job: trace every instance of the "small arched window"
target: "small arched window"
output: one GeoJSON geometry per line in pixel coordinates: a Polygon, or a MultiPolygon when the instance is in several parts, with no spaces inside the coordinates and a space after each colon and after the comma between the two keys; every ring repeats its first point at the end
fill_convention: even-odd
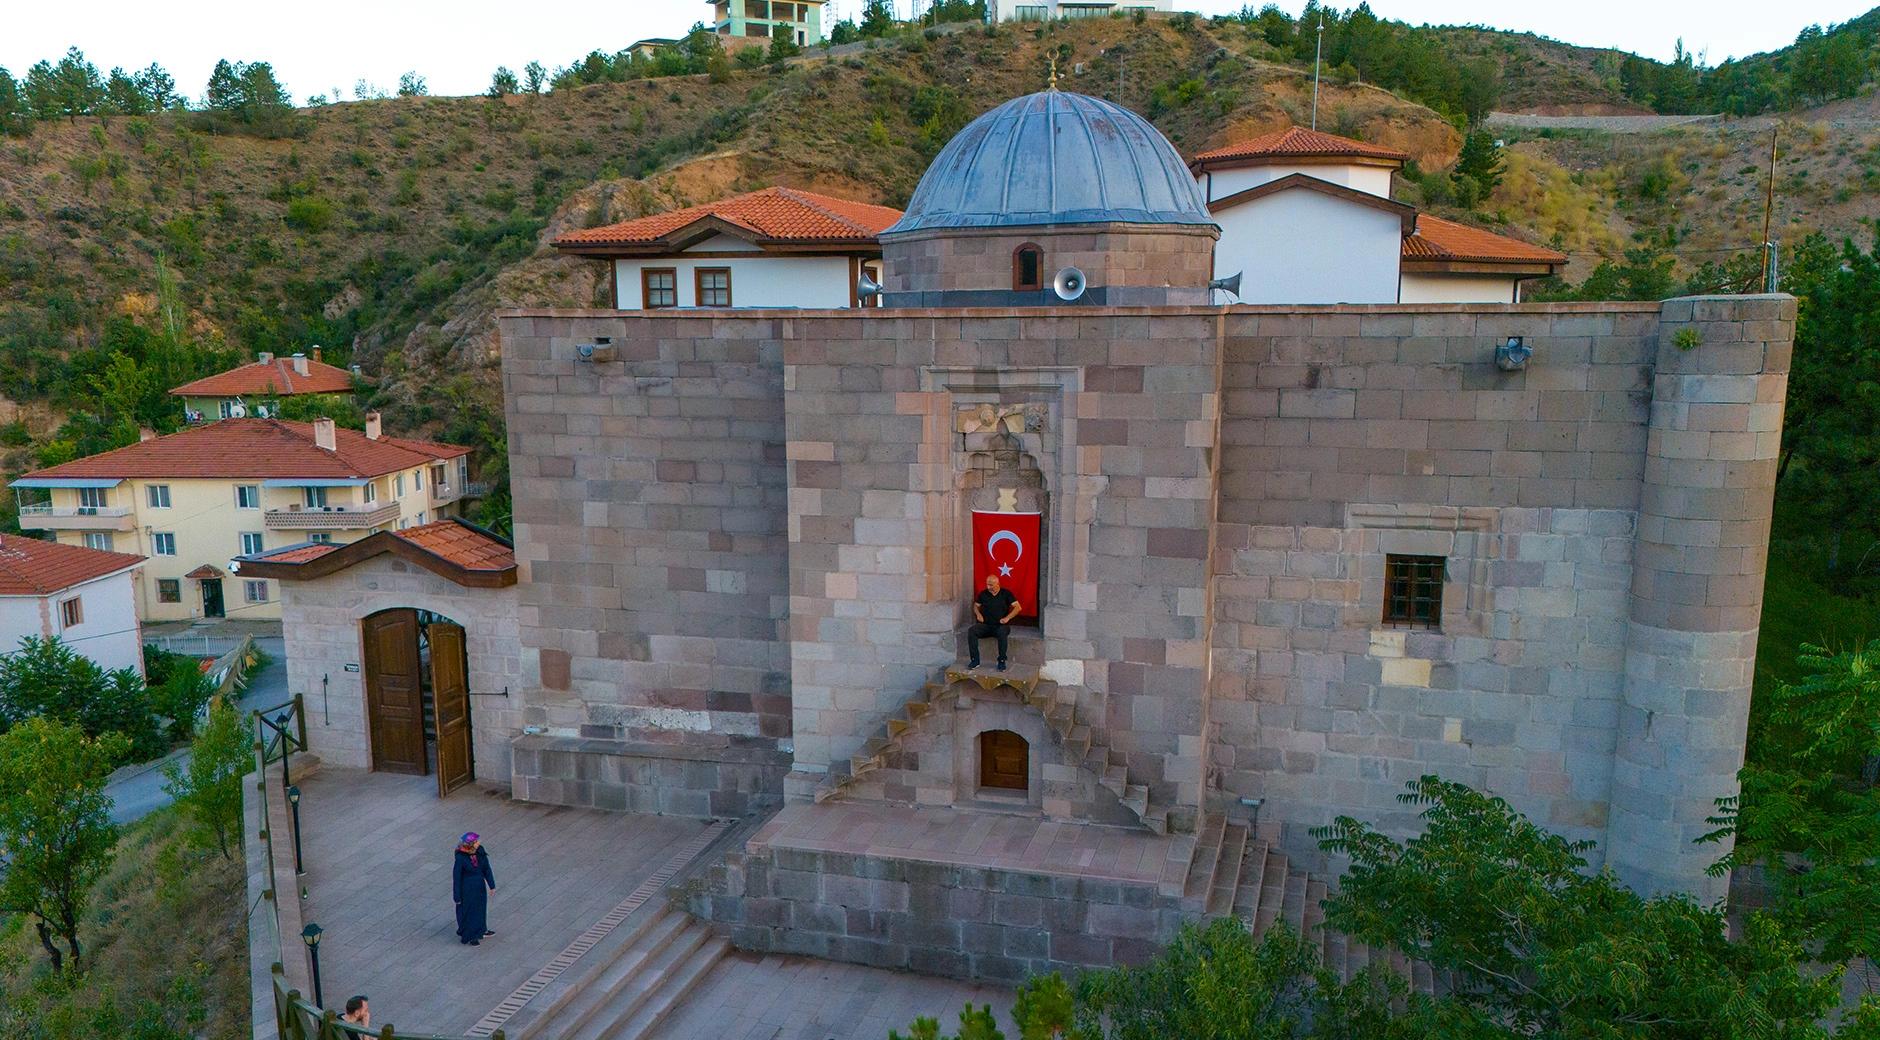
{"type": "Polygon", "coordinates": [[[1018,247],[1013,253],[1013,291],[1030,291],[1042,289],[1043,254],[1041,248],[1034,244],[1028,243],[1018,247]]]}

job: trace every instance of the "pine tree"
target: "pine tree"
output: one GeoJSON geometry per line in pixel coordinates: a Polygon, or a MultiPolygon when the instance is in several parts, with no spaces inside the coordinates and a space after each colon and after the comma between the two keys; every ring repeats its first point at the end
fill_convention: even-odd
{"type": "Polygon", "coordinates": [[[1487,131],[1478,129],[1470,132],[1465,138],[1453,175],[1460,196],[1473,188],[1471,198],[1486,197],[1500,182],[1506,169],[1500,146],[1487,131]]]}

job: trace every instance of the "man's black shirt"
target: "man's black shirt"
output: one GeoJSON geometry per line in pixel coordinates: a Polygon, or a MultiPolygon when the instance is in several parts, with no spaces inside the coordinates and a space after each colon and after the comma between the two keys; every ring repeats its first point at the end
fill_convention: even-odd
{"type": "Polygon", "coordinates": [[[997,594],[982,589],[975,597],[975,605],[986,624],[1001,624],[1018,600],[1010,590],[1002,588],[997,594]]]}

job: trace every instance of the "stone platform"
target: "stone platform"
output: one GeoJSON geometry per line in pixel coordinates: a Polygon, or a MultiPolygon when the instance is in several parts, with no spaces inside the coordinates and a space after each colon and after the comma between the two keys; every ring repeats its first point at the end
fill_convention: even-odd
{"type": "Polygon", "coordinates": [[[795,954],[1011,984],[1038,972],[1146,961],[1161,949],[1187,919],[1202,912],[1202,900],[1184,900],[1184,887],[1195,853],[1196,837],[1043,819],[1038,816],[860,802],[788,805],[693,894],[690,909],[746,951],[795,954]]]}

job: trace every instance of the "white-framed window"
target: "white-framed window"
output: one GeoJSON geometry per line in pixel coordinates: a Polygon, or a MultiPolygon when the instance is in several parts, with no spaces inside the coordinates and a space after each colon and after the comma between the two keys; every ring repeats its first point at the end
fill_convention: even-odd
{"type": "Polygon", "coordinates": [[[323,508],[327,505],[327,489],[323,487],[304,487],[303,492],[303,499],[305,507],[310,509],[323,508]]]}
{"type": "Polygon", "coordinates": [[[79,596],[60,602],[60,609],[62,628],[69,628],[82,624],[83,618],[82,602],[79,596]]]}
{"type": "Polygon", "coordinates": [[[368,482],[364,487],[364,492],[363,499],[365,503],[370,504],[376,502],[377,497],[376,486],[376,482],[368,482]]]}
{"type": "Polygon", "coordinates": [[[87,548],[104,551],[114,551],[114,539],[111,532],[85,532],[84,537],[84,544],[87,548]]]}
{"type": "Polygon", "coordinates": [[[426,511],[420,510],[416,515],[414,521],[414,526],[421,526],[427,522],[426,511]]]}
{"type": "Polygon", "coordinates": [[[225,399],[219,402],[218,411],[220,418],[227,419],[233,417],[233,401],[225,399]]]}
{"type": "Polygon", "coordinates": [[[254,555],[264,551],[263,533],[258,532],[241,532],[240,537],[241,555],[254,555]]]}
{"type": "Polygon", "coordinates": [[[78,488],[81,510],[87,510],[107,508],[109,500],[107,488],[78,488]]]}
{"type": "Polygon", "coordinates": [[[405,475],[401,473],[394,476],[394,498],[402,498],[405,494],[405,475]]]}
{"type": "Polygon", "coordinates": [[[236,505],[238,509],[246,509],[251,510],[260,508],[260,487],[256,485],[237,485],[235,489],[236,505]]]}
{"type": "Polygon", "coordinates": [[[168,532],[153,532],[152,537],[152,551],[154,555],[175,557],[177,553],[174,533],[168,532]]]}
{"type": "Polygon", "coordinates": [[[170,579],[158,579],[157,584],[158,602],[168,604],[176,604],[182,602],[180,579],[168,578],[170,579]]]}
{"type": "Polygon", "coordinates": [[[424,486],[424,470],[421,468],[413,471],[414,488],[417,490],[423,490],[424,486]]]}
{"type": "Polygon", "coordinates": [[[330,532],[311,532],[308,537],[310,542],[323,544],[332,542],[332,536],[330,532]]]}
{"type": "Polygon", "coordinates": [[[459,460],[458,466],[459,486],[463,489],[467,489],[468,483],[468,463],[467,458],[459,460]]]}
{"type": "Polygon", "coordinates": [[[264,580],[244,580],[244,601],[253,604],[267,603],[269,599],[269,583],[264,580]]]}
{"type": "Polygon", "coordinates": [[[147,503],[150,508],[159,508],[166,509],[171,507],[171,497],[169,485],[153,485],[146,485],[147,503]]]}

